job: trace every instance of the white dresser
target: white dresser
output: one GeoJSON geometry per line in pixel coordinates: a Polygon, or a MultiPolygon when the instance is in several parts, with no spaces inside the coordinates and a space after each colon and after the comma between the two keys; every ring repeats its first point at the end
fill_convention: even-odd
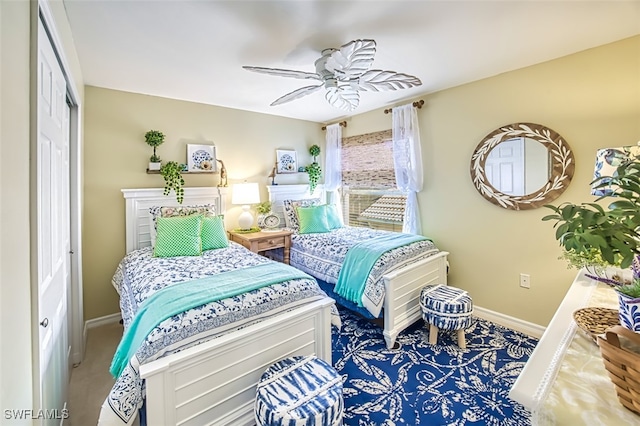
{"type": "Polygon", "coordinates": [[[601,283],[587,278],[583,269],[576,277],[574,281],[512,389],[509,396],[523,405],[532,412],[532,425],[640,425],[640,417],[622,406],[618,401],[613,384],[610,380],[604,366],[598,347],[590,337],[577,327],[573,319],[573,312],[585,306],[597,306],[617,309],[617,295],[612,289],[601,283]]]}

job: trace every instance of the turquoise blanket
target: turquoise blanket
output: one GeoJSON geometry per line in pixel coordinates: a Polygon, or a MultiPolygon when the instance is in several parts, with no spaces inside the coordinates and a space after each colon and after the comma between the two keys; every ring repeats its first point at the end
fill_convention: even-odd
{"type": "Polygon", "coordinates": [[[392,233],[377,237],[358,243],[348,250],[344,261],[339,273],[338,279],[334,289],[337,294],[352,302],[356,303],[359,307],[363,307],[362,298],[366,284],[367,278],[377,260],[385,253],[393,249],[407,245],[415,242],[429,240],[425,237],[411,234],[397,233],[392,233]]]}
{"type": "Polygon", "coordinates": [[[231,297],[273,284],[295,279],[314,279],[308,275],[292,267],[281,263],[271,262],[260,265],[226,272],[190,281],[173,284],[155,293],[143,302],[128,328],[125,332],[112,361],[110,372],[116,379],[121,374],[128,362],[151,331],[164,320],[172,316],[207,303],[231,297]]]}

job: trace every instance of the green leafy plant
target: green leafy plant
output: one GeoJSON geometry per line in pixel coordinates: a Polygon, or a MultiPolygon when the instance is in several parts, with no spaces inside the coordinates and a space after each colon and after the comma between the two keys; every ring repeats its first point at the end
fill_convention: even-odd
{"type": "Polygon", "coordinates": [[[261,203],[260,203],[255,206],[257,213],[262,214],[266,214],[270,212],[272,208],[272,203],[269,201],[265,201],[261,203]]]}
{"type": "Polygon", "coordinates": [[[163,177],[165,181],[164,191],[164,195],[170,195],[171,190],[175,191],[176,197],[179,204],[182,204],[184,196],[184,180],[182,175],[183,167],[182,165],[174,161],[170,161],[162,165],[160,169],[160,173],[163,177]]]}
{"type": "Polygon", "coordinates": [[[309,148],[309,153],[313,156],[314,162],[316,161],[316,157],[319,156],[321,151],[319,146],[315,144],[309,148]]]}
{"type": "Polygon", "coordinates": [[[320,166],[316,161],[305,167],[305,171],[308,173],[310,189],[310,192],[313,193],[320,179],[322,170],[320,166]]]}
{"type": "Polygon", "coordinates": [[[150,162],[161,162],[160,158],[156,153],[156,148],[160,145],[164,143],[165,136],[162,132],[155,130],[149,130],[145,135],[145,140],[147,144],[153,148],[153,154],[150,158],[150,162]]]}
{"type": "Polygon", "coordinates": [[[309,152],[313,158],[313,162],[305,167],[305,172],[307,172],[309,179],[310,188],[310,192],[313,193],[321,177],[322,171],[321,167],[317,162],[317,156],[319,156],[321,151],[319,146],[314,144],[309,148],[309,152]]]}
{"type": "MultiPolygon", "coordinates": [[[[638,231],[640,224],[640,158],[633,157],[619,165],[613,177],[601,177],[591,183],[594,188],[607,190],[606,195],[601,196],[592,203],[573,204],[565,203],[558,206],[546,205],[545,207],[553,210],[554,214],[543,217],[542,221],[554,221],[555,236],[564,250],[563,257],[568,261],[570,266],[581,267],[590,263],[599,267],[615,266],[624,269],[629,267],[640,254],[640,235],[638,231]],[[610,197],[614,199],[606,208],[597,203],[610,197]]],[[[619,286],[615,289],[620,292],[625,291],[627,286],[619,286]]],[[[634,284],[640,286],[640,281],[634,284]]]]}
{"type": "Polygon", "coordinates": [[[633,283],[620,286],[616,290],[620,293],[624,294],[632,298],[640,298],[640,280],[636,279],[633,283]]]}

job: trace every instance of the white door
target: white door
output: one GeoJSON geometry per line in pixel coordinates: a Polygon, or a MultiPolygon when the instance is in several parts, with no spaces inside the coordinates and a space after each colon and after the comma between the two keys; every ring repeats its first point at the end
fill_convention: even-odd
{"type": "Polygon", "coordinates": [[[525,183],[524,138],[515,138],[503,141],[493,148],[486,159],[485,168],[485,172],[488,180],[494,188],[503,193],[515,196],[521,196],[525,194],[525,183]]]}
{"type": "Polygon", "coordinates": [[[40,21],[38,37],[38,126],[37,149],[37,230],[39,342],[40,409],[42,409],[42,424],[60,424],[66,415],[69,375],[69,308],[68,304],[70,287],[69,260],[70,243],[69,196],[69,107],[66,101],[66,81],[44,27],[40,21]]]}

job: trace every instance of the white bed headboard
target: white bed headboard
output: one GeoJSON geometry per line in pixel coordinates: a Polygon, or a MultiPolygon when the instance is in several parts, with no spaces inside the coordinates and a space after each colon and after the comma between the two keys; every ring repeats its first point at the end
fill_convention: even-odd
{"type": "Polygon", "coordinates": [[[279,216],[282,226],[285,224],[283,204],[284,200],[295,200],[315,198],[319,198],[323,203],[326,202],[326,193],[323,185],[317,185],[313,193],[310,193],[308,184],[294,184],[290,185],[276,185],[266,186],[269,193],[269,199],[272,203],[272,212],[279,216]]]}
{"type": "Polygon", "coordinates": [[[225,203],[228,187],[185,187],[183,203],[178,205],[174,192],[167,196],[163,195],[164,188],[122,189],[125,201],[126,253],[151,245],[150,222],[149,208],[155,206],[181,206],[211,204],[215,205],[217,214],[225,214],[225,203]]]}

